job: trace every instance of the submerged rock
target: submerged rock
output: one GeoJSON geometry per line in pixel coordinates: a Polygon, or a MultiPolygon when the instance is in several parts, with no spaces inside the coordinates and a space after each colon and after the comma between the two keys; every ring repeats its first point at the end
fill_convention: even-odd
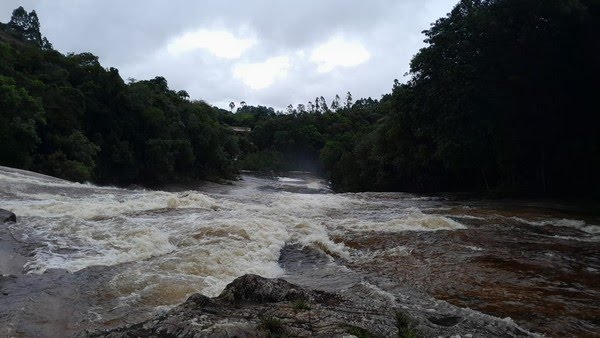
{"type": "Polygon", "coordinates": [[[0,209],[0,223],[11,222],[16,222],[16,216],[13,212],[7,211],[9,210],[0,209]]]}
{"type": "Polygon", "coordinates": [[[498,323],[474,324],[466,318],[437,318],[432,320],[412,318],[396,306],[386,305],[386,301],[363,293],[350,292],[354,295],[349,296],[344,293],[332,293],[305,289],[280,279],[268,279],[255,275],[246,275],[232,281],[218,297],[210,298],[200,294],[192,295],[182,304],[163,314],[141,323],[106,331],[86,332],[82,336],[119,338],[130,337],[270,337],[274,336],[347,337],[353,336],[366,337],[386,337],[449,336],[461,333],[471,337],[510,336],[528,335],[512,327],[498,323]]]}

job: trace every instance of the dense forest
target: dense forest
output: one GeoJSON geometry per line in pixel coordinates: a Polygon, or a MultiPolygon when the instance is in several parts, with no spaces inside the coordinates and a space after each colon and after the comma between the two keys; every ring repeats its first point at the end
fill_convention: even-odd
{"type": "Polygon", "coordinates": [[[413,57],[407,82],[394,81],[391,92],[378,99],[353,99],[350,92],[329,102],[321,96],[280,113],[269,107],[231,104],[231,112],[189,98],[186,92],[171,90],[162,76],[146,81],[124,81],[115,68],[103,68],[92,53],[61,55],[41,34],[36,11],[15,10],[9,23],[0,25],[0,164],[29,169],[73,180],[117,184],[155,184],[176,180],[233,178],[240,169],[261,170],[311,170],[328,176],[337,191],[469,191],[556,196],[600,196],[600,114],[596,83],[600,73],[598,29],[600,2],[591,0],[461,0],[445,18],[438,19],[425,34],[426,46],[413,57]],[[249,132],[234,132],[232,126],[251,128],[249,132]]]}
{"type": "Polygon", "coordinates": [[[138,183],[153,184],[188,178],[233,178],[237,171],[233,161],[239,152],[237,140],[230,129],[219,123],[216,109],[203,102],[191,102],[186,91],[172,91],[162,76],[150,80],[124,82],[117,69],[101,67],[96,56],[89,53],[61,55],[40,33],[40,24],[35,10],[28,14],[22,7],[14,11],[10,23],[0,26],[0,164],[33,170],[70,180],[120,184],[138,183]]]}

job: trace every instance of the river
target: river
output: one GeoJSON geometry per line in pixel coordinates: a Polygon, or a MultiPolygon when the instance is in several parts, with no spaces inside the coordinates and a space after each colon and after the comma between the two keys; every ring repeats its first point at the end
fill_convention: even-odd
{"type": "Polygon", "coordinates": [[[450,195],[428,196],[400,193],[332,193],[324,180],[301,172],[277,176],[244,175],[230,186],[207,183],[166,189],[162,191],[105,187],[75,183],[20,170],[0,167],[0,207],[17,213],[18,222],[2,226],[0,233],[1,264],[0,295],[0,335],[16,336],[73,334],[84,329],[108,328],[145,319],[185,300],[193,292],[216,297],[230,281],[248,272],[267,277],[281,277],[304,286],[333,292],[364,282],[415,311],[435,311],[436,304],[448,304],[464,311],[501,318],[528,332],[556,336],[598,336],[600,331],[600,222],[597,205],[534,200],[483,200],[450,195]]]}

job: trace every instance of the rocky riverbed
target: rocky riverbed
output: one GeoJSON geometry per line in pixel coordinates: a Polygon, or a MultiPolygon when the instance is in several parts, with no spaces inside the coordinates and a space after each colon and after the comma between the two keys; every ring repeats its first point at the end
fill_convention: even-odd
{"type": "Polygon", "coordinates": [[[0,337],[48,337],[162,333],[173,322],[178,328],[168,334],[185,335],[235,332],[261,336],[281,329],[286,335],[395,336],[404,325],[422,336],[527,336],[541,334],[552,336],[593,336],[600,332],[599,314],[600,294],[600,219],[595,205],[549,201],[464,199],[453,196],[427,196],[399,193],[333,194],[322,179],[303,173],[289,173],[284,176],[243,175],[241,180],[230,185],[205,184],[170,188],[163,191],[109,187],[73,183],[29,172],[0,167],[0,207],[16,213],[16,222],[0,223],[0,337]],[[224,295],[238,289],[248,291],[248,300],[224,295]]]}

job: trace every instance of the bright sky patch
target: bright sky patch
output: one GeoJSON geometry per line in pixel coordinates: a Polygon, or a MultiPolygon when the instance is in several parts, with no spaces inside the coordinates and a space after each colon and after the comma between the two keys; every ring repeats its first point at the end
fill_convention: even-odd
{"type": "Polygon", "coordinates": [[[370,53],[361,43],[355,42],[347,41],[339,37],[336,37],[317,47],[313,50],[310,56],[310,60],[317,64],[317,71],[321,73],[329,72],[338,67],[355,67],[369,60],[370,58],[370,53]]]}
{"type": "Polygon", "coordinates": [[[263,62],[253,63],[244,63],[236,64],[233,69],[233,73],[234,77],[240,80],[249,87],[256,90],[266,88],[270,86],[279,78],[286,76],[290,67],[290,59],[286,56],[280,56],[267,59],[263,62]]]}
{"type": "Polygon", "coordinates": [[[227,31],[211,30],[201,29],[196,31],[186,33],[174,39],[167,45],[168,52],[174,55],[179,55],[200,49],[204,49],[218,57],[228,59],[238,59],[248,49],[256,44],[256,40],[252,38],[240,38],[227,31]]]}

